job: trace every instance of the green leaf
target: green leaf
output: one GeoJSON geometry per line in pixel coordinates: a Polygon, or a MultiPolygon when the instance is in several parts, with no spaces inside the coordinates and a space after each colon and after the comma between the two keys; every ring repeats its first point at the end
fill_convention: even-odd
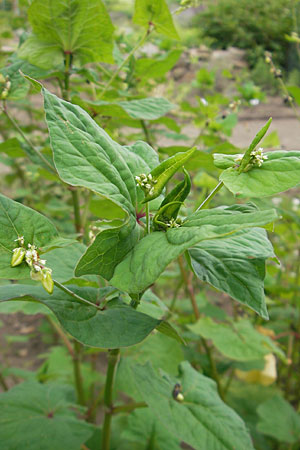
{"type": "Polygon", "coordinates": [[[180,228],[176,228],[168,229],[167,232],[154,232],[141,239],[134,248],[116,268],[113,277],[110,281],[113,286],[130,293],[140,293],[155,281],[171,261],[175,259],[186,250],[201,241],[223,237],[246,228],[253,227],[262,226],[273,221],[277,217],[275,210],[257,211],[244,212],[234,208],[216,208],[209,210],[201,210],[188,217],[180,228]]]}
{"type": "Polygon", "coordinates": [[[152,194],[148,193],[145,197],[143,203],[147,202],[156,198],[161,194],[164,188],[167,183],[179,169],[181,167],[194,155],[197,150],[195,146],[189,150],[183,153],[178,153],[164,161],[158,166],[154,168],[151,172],[151,174],[155,182],[152,194]]]}
{"type": "Polygon", "coordinates": [[[196,323],[187,327],[194,333],[212,341],[214,345],[222,354],[228,358],[239,361],[248,361],[262,359],[268,353],[273,352],[282,357],[284,357],[283,353],[269,337],[258,332],[247,319],[242,319],[236,322],[226,323],[218,323],[207,317],[202,317],[196,323]]]}
{"type": "Polygon", "coordinates": [[[135,14],[134,12],[133,22],[149,30],[150,23],[154,26],[156,31],[164,35],[173,39],[179,39],[178,34],[174,25],[172,17],[165,0],[155,0],[155,2],[148,0],[135,0],[135,14]]]}
{"type": "Polygon", "coordinates": [[[159,332],[177,341],[182,344],[185,344],[185,341],[183,339],[176,330],[169,322],[163,321],[155,328],[159,331],[159,332]]]}
{"type": "Polygon", "coordinates": [[[47,262],[47,267],[50,267],[52,270],[52,275],[54,279],[62,283],[64,283],[68,281],[74,277],[74,270],[77,262],[80,258],[86,249],[86,246],[82,244],[77,241],[77,242],[72,245],[62,248],[58,248],[51,251],[45,255],[47,262]]]}
{"type": "Polygon", "coordinates": [[[101,0],[48,0],[45,4],[45,0],[34,0],[30,6],[28,11],[28,15],[34,34],[27,39],[21,47],[19,51],[20,57],[39,67],[46,68],[54,67],[64,62],[64,54],[70,54],[79,60],[81,64],[97,61],[101,61],[109,63],[113,63],[112,51],[113,49],[113,27],[110,18],[104,5],[101,0]]]}
{"type": "Polygon", "coordinates": [[[234,448],[242,450],[248,450],[253,449],[250,437],[241,418],[219,398],[215,382],[199,373],[186,362],[182,362],[179,367],[179,377],[175,378],[165,375],[161,376],[155,372],[149,363],[143,366],[137,365],[132,372],[137,387],[144,400],[163,426],[168,430],[171,435],[198,449],[230,450],[234,448]],[[176,383],[180,383],[184,400],[180,402],[174,399],[172,393],[176,383]]]}
{"type": "Polygon", "coordinates": [[[130,442],[130,450],[146,450],[151,448],[151,450],[181,450],[180,440],[174,436],[160,423],[160,419],[153,415],[152,411],[147,408],[143,408],[132,412],[129,416],[128,423],[121,436],[122,442],[125,440],[130,442]]]}
{"type": "Polygon", "coordinates": [[[203,241],[189,251],[191,257],[193,269],[195,273],[201,280],[209,283],[216,288],[226,293],[239,302],[248,306],[262,316],[263,318],[268,319],[268,315],[265,303],[264,288],[265,266],[265,259],[269,257],[275,257],[272,246],[268,238],[265,230],[258,228],[254,228],[236,233],[221,239],[203,241]]]}
{"type": "Polygon", "coordinates": [[[241,173],[245,169],[249,162],[251,158],[251,153],[262,139],[268,130],[271,124],[272,120],[272,118],[270,118],[267,122],[257,134],[246,151],[243,157],[238,169],[238,173],[241,173]]]}
{"type": "MultiPolygon", "coordinates": [[[[253,167],[247,172],[240,173],[233,167],[227,169],[221,174],[220,179],[231,192],[237,196],[242,197],[264,197],[273,195],[282,192],[299,185],[300,181],[300,151],[273,151],[267,153],[268,159],[264,161],[261,167],[253,167]]],[[[228,162],[231,158],[226,154],[228,162]]]]}
{"type": "Polygon", "coordinates": [[[75,271],[75,276],[81,276],[85,274],[93,274],[100,275],[107,280],[110,280],[114,272],[115,267],[122,261],[127,254],[135,245],[139,237],[139,230],[136,221],[133,217],[129,222],[117,228],[108,229],[100,232],[96,237],[94,241],[87,249],[77,264],[75,271]]]}
{"type": "Polygon", "coordinates": [[[29,381],[15,386],[8,391],[0,394],[0,439],[2,447],[8,450],[12,450],[16,449],[21,450],[29,449],[34,450],[53,450],[53,448],[58,450],[73,449],[79,449],[84,442],[93,434],[95,427],[82,420],[77,419],[75,411],[78,411],[78,407],[70,399],[70,394],[73,390],[68,387],[52,384],[43,384],[33,381],[29,381]]]}
{"type": "Polygon", "coordinates": [[[179,212],[180,208],[187,197],[190,191],[191,187],[191,182],[190,177],[187,171],[184,169],[184,180],[176,185],[172,190],[165,198],[161,204],[158,212],[153,221],[158,220],[164,222],[168,222],[171,218],[176,219],[179,212]]]}
{"type": "Polygon", "coordinates": [[[276,395],[259,405],[257,411],[260,418],[256,428],[262,433],[277,439],[278,441],[292,444],[300,441],[300,416],[288,402],[278,395],[276,395]]]}
{"type": "Polygon", "coordinates": [[[28,243],[33,244],[42,249],[47,246],[59,236],[53,224],[48,219],[37,212],[0,194],[0,278],[13,279],[29,278],[29,268],[25,262],[16,267],[11,267],[12,250],[19,246],[15,240],[19,237],[24,236],[25,246],[27,248],[28,243]]]}
{"type": "Polygon", "coordinates": [[[0,144],[0,153],[4,153],[8,156],[14,158],[20,157],[24,157],[25,153],[20,144],[17,138],[11,138],[0,144]]]}
{"type": "Polygon", "coordinates": [[[102,115],[114,117],[130,117],[134,119],[151,120],[155,120],[163,116],[176,107],[177,106],[171,103],[166,99],[161,97],[147,98],[127,101],[110,102],[108,101],[89,101],[80,99],[76,97],[74,102],[80,105],[87,105],[92,111],[102,115]]]}
{"type": "Polygon", "coordinates": [[[136,192],[136,182],[126,162],[121,146],[112,140],[104,130],[100,128],[82,108],[60,99],[46,90],[43,90],[45,103],[46,118],[49,130],[55,165],[60,176],[64,181],[74,186],[82,186],[100,194],[104,197],[113,201],[128,213],[135,216],[136,192]]]}
{"type": "Polygon", "coordinates": [[[80,342],[88,346],[103,348],[114,348],[125,347],[139,343],[148,336],[150,332],[160,324],[161,320],[155,319],[145,314],[139,312],[127,305],[112,306],[110,307],[108,302],[107,308],[97,307],[96,302],[99,302],[110,291],[105,288],[99,290],[91,287],[84,287],[70,286],[70,289],[77,294],[95,304],[95,307],[79,302],[61,290],[54,288],[53,294],[49,295],[41,288],[37,286],[28,285],[9,285],[0,287],[1,301],[15,300],[34,301],[40,302],[50,308],[57,317],[63,328],[80,342]]]}
{"type": "Polygon", "coordinates": [[[142,58],[138,59],[135,63],[135,75],[142,80],[139,81],[143,82],[150,78],[160,78],[162,77],[171,70],[178,60],[181,54],[181,50],[173,50],[168,53],[162,57],[152,58],[142,58]]]}

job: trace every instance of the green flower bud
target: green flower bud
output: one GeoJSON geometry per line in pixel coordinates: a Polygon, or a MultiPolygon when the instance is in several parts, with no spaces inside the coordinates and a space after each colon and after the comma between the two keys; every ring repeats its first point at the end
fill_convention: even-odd
{"type": "Polygon", "coordinates": [[[13,267],[17,266],[21,264],[24,258],[26,250],[22,247],[18,247],[13,250],[13,253],[11,261],[11,266],[13,267]]]}
{"type": "Polygon", "coordinates": [[[44,269],[43,270],[42,281],[42,285],[45,290],[50,294],[52,294],[54,286],[54,284],[51,273],[52,272],[51,269],[46,269],[48,268],[44,269]]]}

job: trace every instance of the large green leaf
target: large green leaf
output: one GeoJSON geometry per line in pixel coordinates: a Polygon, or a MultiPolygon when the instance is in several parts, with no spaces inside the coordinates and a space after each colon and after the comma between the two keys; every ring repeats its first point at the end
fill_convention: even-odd
{"type": "Polygon", "coordinates": [[[300,441],[300,416],[288,402],[278,395],[276,395],[259,405],[257,411],[260,418],[256,428],[261,432],[278,440],[281,442],[285,442],[291,444],[296,443],[300,441]]]}
{"type": "Polygon", "coordinates": [[[43,90],[45,103],[46,118],[49,130],[51,143],[54,155],[54,161],[58,172],[61,178],[68,183],[75,186],[82,186],[92,190],[113,201],[128,213],[135,215],[136,187],[134,178],[122,154],[122,147],[111,139],[105,131],[98,126],[82,108],[60,99],[46,90],[43,90]]]}
{"type": "Polygon", "coordinates": [[[141,313],[126,305],[120,305],[103,308],[97,307],[96,302],[100,302],[102,296],[110,292],[105,288],[99,290],[94,288],[71,286],[70,289],[77,294],[89,301],[95,303],[95,307],[80,302],[58,289],[54,287],[53,295],[49,295],[40,287],[29,285],[8,285],[6,286],[0,286],[0,295],[1,301],[15,300],[36,301],[43,303],[52,310],[57,317],[64,329],[84,345],[102,348],[114,348],[125,347],[136,344],[146,338],[152,330],[160,324],[161,320],[153,318],[145,314],[141,313]]]}
{"type": "Polygon", "coordinates": [[[148,30],[150,24],[154,25],[155,30],[160,33],[168,37],[175,39],[179,39],[176,29],[173,22],[172,16],[165,1],[166,0],[135,0],[135,14],[134,12],[133,22],[144,27],[148,30]]]}
{"type": "Polygon", "coordinates": [[[65,54],[70,54],[74,56],[83,64],[94,61],[113,62],[112,52],[113,48],[113,26],[105,7],[101,0],[34,0],[29,8],[28,12],[29,20],[32,26],[34,34],[27,39],[21,47],[19,51],[20,57],[39,67],[46,68],[51,68],[63,63],[65,54]]]}
{"type": "Polygon", "coordinates": [[[197,323],[188,326],[190,330],[206,339],[210,339],[218,350],[225,356],[231,359],[239,361],[248,361],[261,359],[268,353],[273,352],[282,357],[284,356],[282,352],[270,338],[258,332],[247,319],[242,319],[236,322],[226,323],[218,323],[207,317],[203,317],[198,320],[197,323]]]}
{"type": "Polygon", "coordinates": [[[53,224],[48,219],[37,212],[0,194],[0,278],[15,279],[29,278],[29,268],[25,262],[16,267],[11,267],[12,250],[19,246],[15,240],[19,237],[24,236],[25,246],[30,243],[35,245],[39,248],[43,249],[43,247],[49,246],[59,236],[53,224]]]}
{"type": "Polygon", "coordinates": [[[155,281],[171,261],[175,259],[186,250],[201,241],[223,237],[246,228],[252,227],[261,226],[273,221],[276,217],[275,210],[242,212],[233,208],[216,208],[209,210],[202,210],[191,215],[186,220],[180,228],[176,228],[168,229],[167,232],[154,232],[141,239],[120,264],[116,267],[113,278],[110,281],[113,286],[130,293],[140,293],[155,281]]]}
{"type": "Polygon", "coordinates": [[[193,268],[195,273],[202,281],[206,281],[216,288],[228,294],[237,301],[247,305],[263,317],[267,319],[268,315],[265,303],[264,290],[265,264],[265,259],[269,257],[274,257],[273,249],[265,230],[258,228],[253,228],[216,240],[209,240],[201,242],[189,251],[191,258],[193,268]]]}
{"type": "MultiPolygon", "coordinates": [[[[230,167],[221,174],[220,179],[229,190],[237,196],[242,197],[261,197],[270,196],[287,190],[300,184],[300,151],[273,151],[266,153],[268,159],[264,161],[261,167],[253,167],[247,172],[239,173],[234,167],[230,167]]],[[[214,155],[217,167],[224,168],[235,165],[236,155],[214,155]]]]}
{"type": "Polygon", "coordinates": [[[68,281],[74,277],[74,270],[77,262],[80,258],[86,249],[86,246],[82,244],[77,241],[77,242],[72,245],[61,248],[57,248],[49,252],[46,256],[47,262],[47,266],[52,269],[52,275],[54,279],[62,283],[64,283],[68,281]]]}
{"type": "Polygon", "coordinates": [[[83,100],[75,96],[75,103],[86,107],[96,113],[104,116],[119,117],[148,120],[155,120],[165,115],[171,110],[175,108],[174,104],[170,103],[167,99],[160,97],[147,98],[134,100],[113,102],[98,100],[100,101],[91,101],[83,100]]]}
{"type": "Polygon", "coordinates": [[[54,450],[79,449],[84,442],[91,437],[95,429],[93,425],[77,418],[75,412],[77,408],[73,401],[69,401],[73,390],[66,386],[51,384],[43,384],[33,381],[29,381],[15,386],[8,391],[0,394],[0,435],[1,447],[6,450],[26,450],[30,448],[32,450],[54,450]]]}
{"type": "Polygon", "coordinates": [[[156,373],[149,363],[145,366],[137,365],[132,372],[137,388],[145,401],[163,426],[165,426],[171,435],[176,437],[197,449],[232,450],[232,449],[247,450],[253,449],[250,437],[241,418],[218,397],[215,382],[199,373],[186,362],[182,362],[179,367],[179,378],[163,376],[156,373]],[[174,399],[172,393],[176,383],[180,383],[184,400],[180,402],[174,399]]]}
{"type": "Polygon", "coordinates": [[[159,418],[153,415],[152,411],[148,408],[145,408],[136,410],[129,415],[128,419],[128,423],[121,436],[122,442],[126,440],[130,442],[130,450],[181,450],[180,440],[169,432],[161,423],[159,418]]]}
{"type": "Polygon", "coordinates": [[[10,157],[14,158],[18,157],[22,157],[26,155],[20,144],[17,138],[12,138],[5,141],[0,144],[0,153],[4,153],[10,157]]]}

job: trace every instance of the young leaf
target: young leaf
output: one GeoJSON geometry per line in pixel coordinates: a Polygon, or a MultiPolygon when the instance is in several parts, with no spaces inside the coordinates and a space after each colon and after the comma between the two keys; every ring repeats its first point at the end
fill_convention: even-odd
{"type": "Polygon", "coordinates": [[[176,29],[174,25],[172,17],[165,0],[135,0],[135,11],[133,19],[133,22],[149,30],[149,25],[154,25],[156,31],[168,37],[175,39],[179,39],[176,29]]]}
{"type": "Polygon", "coordinates": [[[19,51],[19,56],[24,59],[35,65],[46,69],[51,68],[63,63],[65,54],[70,54],[79,60],[81,64],[97,61],[101,61],[109,63],[113,63],[112,51],[113,49],[113,27],[110,18],[104,5],[101,0],[49,0],[46,2],[43,0],[34,0],[31,4],[28,11],[29,20],[32,26],[34,34],[27,39],[21,47],[19,51]]]}
{"type": "Polygon", "coordinates": [[[239,166],[238,173],[241,173],[245,169],[249,162],[251,158],[251,153],[262,139],[266,133],[270,126],[272,121],[271,117],[267,122],[257,134],[246,151],[239,166]]]}
{"type": "Polygon", "coordinates": [[[241,230],[245,228],[262,226],[273,221],[277,216],[275,210],[257,211],[244,212],[234,208],[216,208],[209,210],[201,210],[188,217],[181,227],[169,229],[165,232],[154,232],[141,239],[134,248],[116,268],[113,276],[110,281],[113,286],[130,293],[140,293],[153,283],[165,269],[169,263],[175,259],[186,250],[192,247],[199,242],[210,239],[216,239],[241,230]]]}
{"type": "Polygon", "coordinates": [[[147,202],[156,198],[160,195],[164,188],[167,183],[178,170],[181,167],[190,159],[197,150],[195,146],[186,152],[182,153],[178,153],[164,161],[158,166],[153,169],[150,173],[155,183],[152,190],[145,196],[143,203],[147,202]]]}
{"type": "Polygon", "coordinates": [[[300,441],[300,416],[288,402],[278,395],[276,395],[259,405],[257,411],[260,419],[257,425],[258,431],[274,438],[281,442],[292,444],[300,441]]]}
{"type": "Polygon", "coordinates": [[[196,371],[188,362],[182,362],[179,367],[179,377],[171,377],[166,374],[160,375],[155,372],[150,363],[143,366],[137,364],[132,371],[136,386],[144,400],[163,426],[173,435],[196,449],[207,449],[226,450],[235,448],[249,450],[253,449],[251,439],[242,420],[232,409],[222,402],[218,395],[215,382],[196,371]],[[177,401],[173,396],[174,387],[177,382],[181,384],[181,392],[184,398],[182,402],[177,401]]]}
{"type": "Polygon", "coordinates": [[[207,317],[202,317],[196,323],[187,327],[194,333],[212,341],[215,347],[226,357],[237,361],[247,361],[263,359],[266,354],[273,352],[282,357],[284,357],[284,355],[277,345],[267,336],[265,336],[257,331],[256,330],[247,319],[242,319],[236,322],[228,323],[218,323],[207,317]]]}
{"type": "MultiPolygon", "coordinates": [[[[231,167],[226,170],[221,174],[220,179],[229,190],[238,197],[265,197],[280,193],[296,186],[300,184],[300,151],[273,151],[266,153],[268,159],[264,161],[261,167],[253,167],[250,171],[239,173],[235,168],[231,167]]],[[[222,168],[232,160],[233,164],[234,156],[228,156],[215,165],[222,168]]]]}
{"type": "Polygon", "coordinates": [[[187,197],[190,191],[191,187],[191,181],[188,173],[184,168],[184,176],[185,176],[184,180],[176,185],[173,189],[165,198],[161,204],[159,209],[154,219],[154,223],[156,221],[164,222],[168,222],[172,219],[176,219],[179,212],[180,208],[187,197]]]}
{"type": "Polygon", "coordinates": [[[81,276],[85,274],[93,274],[100,275],[107,280],[110,280],[113,274],[115,267],[123,260],[126,255],[134,246],[138,240],[139,236],[139,230],[135,219],[132,217],[130,221],[118,228],[108,229],[100,232],[96,237],[93,243],[88,247],[86,251],[82,256],[77,265],[75,271],[75,276],[81,276]]]}
{"type": "Polygon", "coordinates": [[[15,300],[19,300],[40,302],[50,308],[57,317],[64,329],[84,345],[101,348],[114,348],[125,347],[139,343],[148,336],[150,332],[160,324],[161,320],[153,318],[145,314],[139,312],[127,305],[114,306],[101,309],[98,308],[95,302],[101,300],[102,296],[107,294],[107,288],[100,290],[88,287],[84,287],[70,286],[70,289],[76,294],[95,304],[95,307],[80,302],[76,300],[69,295],[55,287],[51,296],[46,293],[43,289],[37,286],[27,285],[10,285],[6,286],[0,286],[0,293],[1,301],[15,300]]]}
{"type": "Polygon", "coordinates": [[[171,70],[178,60],[182,52],[181,50],[172,50],[163,57],[155,58],[139,58],[135,63],[135,73],[142,83],[146,81],[150,78],[160,78],[162,77],[171,70]]]}
{"type": "Polygon", "coordinates": [[[189,251],[193,268],[195,273],[202,281],[206,281],[216,288],[226,293],[239,302],[248,306],[262,316],[263,318],[268,319],[268,315],[265,303],[264,289],[265,263],[266,258],[275,256],[270,242],[267,237],[265,230],[258,228],[253,228],[236,233],[223,238],[212,240],[208,240],[201,242],[189,251]]]}
{"type": "Polygon", "coordinates": [[[20,245],[15,241],[19,237],[24,237],[24,244],[27,249],[27,244],[32,244],[42,249],[52,244],[58,236],[56,229],[50,221],[39,213],[31,209],[0,194],[0,278],[13,279],[18,279],[29,278],[29,266],[24,262],[16,267],[11,267],[12,250],[20,245]]]}
{"type": "Polygon", "coordinates": [[[71,387],[52,384],[44,384],[34,381],[29,381],[17,385],[13,387],[8,391],[0,394],[0,438],[2,449],[16,449],[47,450],[79,449],[92,435],[95,429],[93,425],[77,418],[75,411],[79,412],[76,404],[70,402],[70,397],[73,393],[71,387]]]}

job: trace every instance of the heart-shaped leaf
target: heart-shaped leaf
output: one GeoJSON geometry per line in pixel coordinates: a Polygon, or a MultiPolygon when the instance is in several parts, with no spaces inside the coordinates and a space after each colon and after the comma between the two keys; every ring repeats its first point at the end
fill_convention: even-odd
{"type": "Polygon", "coordinates": [[[35,450],[51,450],[78,449],[91,437],[95,430],[94,426],[84,421],[77,418],[75,411],[79,409],[74,403],[70,401],[70,396],[72,399],[72,389],[67,386],[62,386],[54,384],[44,384],[33,381],[29,381],[15,386],[8,391],[0,394],[0,437],[1,445],[3,449],[11,450],[15,449],[22,450],[28,449],[35,450]]]}
{"type": "Polygon", "coordinates": [[[101,0],[70,0],[66,1],[56,0],[34,0],[31,4],[28,11],[28,15],[33,31],[33,35],[28,38],[23,44],[18,52],[20,57],[39,67],[47,69],[52,68],[63,63],[65,54],[71,54],[83,64],[94,61],[113,62],[112,52],[113,48],[113,26],[105,7],[101,0]]]}
{"type": "Polygon", "coordinates": [[[197,449],[205,449],[224,450],[235,449],[248,450],[253,449],[251,439],[242,420],[232,409],[222,402],[218,395],[215,382],[199,373],[186,362],[182,362],[179,367],[179,377],[175,378],[164,374],[162,376],[155,372],[150,363],[143,366],[139,365],[134,366],[132,373],[138,390],[144,400],[163,426],[174,436],[197,449]],[[180,390],[184,401],[177,401],[174,397],[174,388],[176,383],[180,384],[180,390]]]}
{"type": "Polygon", "coordinates": [[[211,340],[216,348],[225,356],[231,359],[239,361],[248,361],[261,359],[268,353],[273,352],[283,358],[284,358],[284,354],[270,338],[258,332],[247,319],[242,319],[236,322],[228,323],[218,323],[207,317],[202,317],[196,323],[187,327],[196,334],[211,340]]]}
{"type": "Polygon", "coordinates": [[[154,2],[150,0],[135,0],[135,11],[133,19],[133,22],[146,28],[149,29],[150,24],[154,25],[156,31],[168,37],[175,39],[179,39],[176,29],[173,22],[172,16],[165,0],[157,0],[154,2]]]}
{"type": "Polygon", "coordinates": [[[35,301],[43,303],[52,310],[57,317],[64,329],[84,345],[102,348],[114,348],[125,347],[136,344],[146,338],[152,330],[156,328],[162,321],[139,312],[125,304],[121,305],[102,308],[97,306],[97,302],[100,303],[101,298],[110,292],[111,288],[104,288],[99,290],[95,288],[72,286],[70,287],[74,293],[96,305],[94,306],[83,303],[76,300],[70,295],[54,287],[53,295],[49,295],[41,288],[37,286],[28,285],[9,285],[5,286],[0,286],[0,291],[1,301],[16,300],[35,301]]]}
{"type": "Polygon", "coordinates": [[[273,151],[265,154],[269,158],[262,163],[261,167],[252,167],[249,171],[240,173],[233,167],[236,162],[236,155],[214,155],[215,160],[217,167],[222,168],[230,167],[221,174],[220,179],[229,190],[238,197],[265,197],[280,193],[296,186],[300,184],[300,151],[273,151]]]}
{"type": "Polygon", "coordinates": [[[153,283],[154,283],[170,262],[177,258],[179,255],[199,242],[210,239],[216,239],[241,230],[245,228],[262,226],[275,220],[277,216],[275,210],[259,211],[241,212],[243,211],[233,208],[216,208],[209,210],[201,210],[188,217],[181,227],[169,229],[165,232],[154,232],[141,239],[121,263],[117,265],[113,276],[110,281],[113,286],[130,293],[140,293],[153,283]]]}
{"type": "Polygon", "coordinates": [[[265,303],[264,288],[265,266],[265,259],[269,257],[275,257],[272,246],[267,237],[265,230],[258,228],[253,228],[219,239],[202,241],[189,251],[193,268],[195,273],[202,281],[206,281],[216,288],[228,294],[233,298],[241,303],[245,304],[266,319],[268,319],[268,315],[265,303]]]}

